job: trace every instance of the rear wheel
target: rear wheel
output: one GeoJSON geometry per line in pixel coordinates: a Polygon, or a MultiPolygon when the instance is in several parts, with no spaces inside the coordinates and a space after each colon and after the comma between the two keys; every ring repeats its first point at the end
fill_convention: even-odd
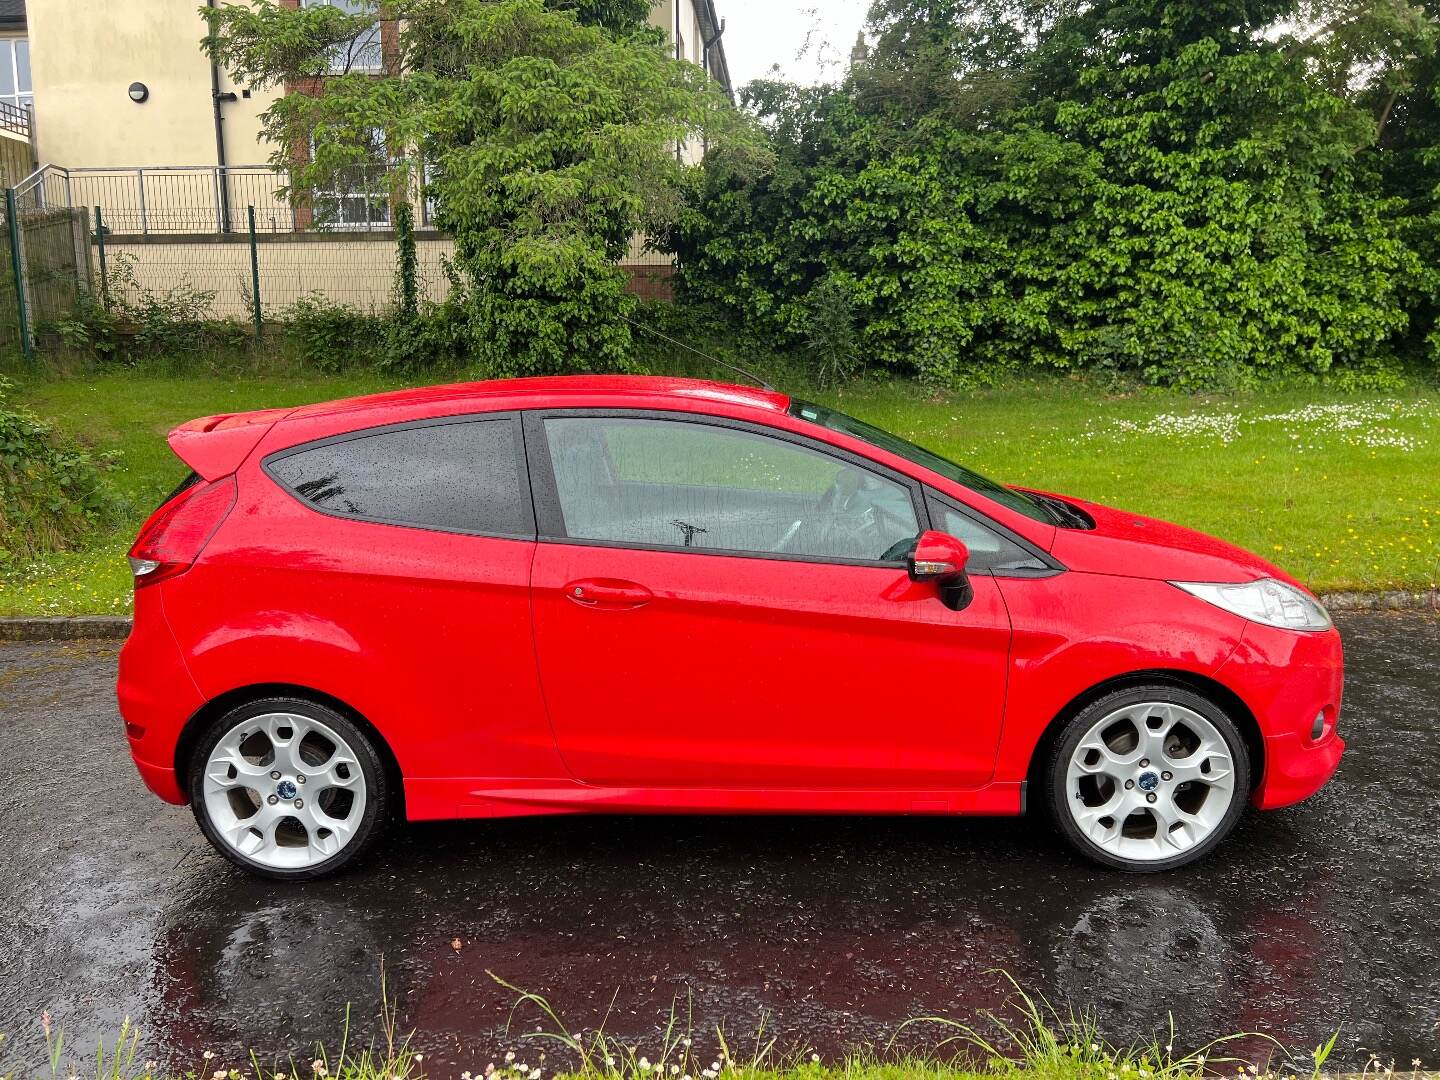
{"type": "Polygon", "coordinates": [[[1248,754],[1237,727],[1223,711],[1197,693],[1162,683],[1119,690],[1087,706],[1066,725],[1052,751],[1048,770],[1051,809],[1060,831],[1079,852],[1104,865],[1133,872],[1154,872],[1188,864],[1209,852],[1234,828],[1250,794],[1248,754]]]}
{"type": "Polygon", "coordinates": [[[217,720],[199,740],[191,762],[189,789],[192,807],[203,834],[222,855],[251,872],[272,878],[302,880],[331,874],[356,859],[373,843],[385,818],[388,790],[387,779],[371,739],[348,719],[332,709],[299,699],[273,698],[242,705],[217,720]]]}

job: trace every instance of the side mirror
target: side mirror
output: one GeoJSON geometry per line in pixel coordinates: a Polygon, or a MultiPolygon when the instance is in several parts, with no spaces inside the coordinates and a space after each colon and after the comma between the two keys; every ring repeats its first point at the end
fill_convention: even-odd
{"type": "Polygon", "coordinates": [[[932,530],[924,533],[919,537],[910,557],[908,570],[910,579],[916,582],[932,582],[938,585],[942,601],[955,611],[965,607],[973,597],[973,590],[966,571],[969,553],[965,544],[953,536],[932,530]]]}

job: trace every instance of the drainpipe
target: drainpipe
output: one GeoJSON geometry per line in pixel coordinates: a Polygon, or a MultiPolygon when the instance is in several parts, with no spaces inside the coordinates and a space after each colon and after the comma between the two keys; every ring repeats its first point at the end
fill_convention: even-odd
{"type": "MultiPolygon", "coordinates": [[[[673,39],[675,56],[678,62],[684,59],[681,41],[680,22],[680,16],[681,0],[672,0],[674,15],[673,39]]],[[[677,140],[675,154],[677,162],[683,162],[683,144],[677,140]]]]}
{"type": "MultiPolygon", "coordinates": [[[[726,30],[726,19],[720,18],[715,34],[711,37],[705,39],[702,29],[703,56],[704,68],[707,74],[711,74],[711,52],[713,48],[720,40],[726,30]]],[[[731,88],[727,85],[725,88],[729,93],[731,88]]]]}
{"type": "MultiPolygon", "coordinates": [[[[218,169],[217,180],[217,190],[221,232],[230,232],[230,201],[226,173],[226,150],[223,126],[222,102],[237,100],[234,92],[222,93],[220,89],[220,71],[218,65],[212,62],[211,67],[211,79],[212,101],[218,169]]],[[[207,0],[207,7],[213,10],[216,6],[215,0],[207,0]]]]}

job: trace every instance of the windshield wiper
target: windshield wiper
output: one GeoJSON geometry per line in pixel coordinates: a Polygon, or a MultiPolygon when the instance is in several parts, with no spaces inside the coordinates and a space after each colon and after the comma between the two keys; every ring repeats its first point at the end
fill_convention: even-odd
{"type": "Polygon", "coordinates": [[[1053,496],[1030,492],[1023,492],[1027,496],[1046,508],[1056,519],[1055,524],[1068,528],[1090,530],[1095,527],[1095,522],[1087,513],[1071,504],[1053,496]]]}

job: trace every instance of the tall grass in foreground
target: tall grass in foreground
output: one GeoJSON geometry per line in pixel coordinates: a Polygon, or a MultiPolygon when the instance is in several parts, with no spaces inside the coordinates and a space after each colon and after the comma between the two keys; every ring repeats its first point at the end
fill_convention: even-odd
{"type": "MultiPolygon", "coordinates": [[[[351,1042],[349,1009],[341,1045],[332,1052],[319,1045],[309,1060],[272,1065],[259,1049],[248,1053],[243,1063],[226,1062],[209,1049],[178,1071],[161,1068],[156,1061],[138,1059],[141,1033],[126,1021],[112,1046],[101,1045],[83,1059],[67,1058],[64,1031],[42,1015],[48,1062],[36,1070],[5,1069],[6,1041],[0,1034],[0,1080],[439,1080],[453,1076],[460,1080],[1014,1080],[1196,1080],[1229,1074],[1239,1080],[1318,1080],[1339,1035],[1298,1058],[1266,1036],[1239,1034],[1217,1039],[1194,1051],[1176,1052],[1173,1025],[1165,1037],[1125,1047],[1109,1042],[1090,1018],[1070,1010],[1064,1013],[1017,987],[1005,1013],[985,1012],[974,1025],[946,1017],[918,1017],[903,1024],[889,1044],[828,1062],[804,1047],[784,1048],[763,1026],[741,1043],[718,1028],[712,1038],[696,1038],[691,1012],[676,1002],[653,1042],[639,1043],[610,1034],[603,1025],[591,1031],[569,1029],[544,997],[511,986],[497,977],[496,982],[515,993],[511,1030],[527,1012],[540,1025],[515,1034],[516,1047],[473,1069],[427,1071],[424,1054],[413,1051],[408,1036],[399,1035],[395,1003],[383,992],[377,1035],[362,1047],[351,1042]],[[1274,1049],[1267,1065],[1255,1064],[1226,1053],[1226,1047],[1242,1038],[1263,1040],[1274,1049]],[[936,1037],[925,1052],[895,1050],[896,1040],[915,1029],[929,1030],[936,1037]]],[[[1401,1072],[1372,1056],[1360,1076],[1433,1080],[1416,1062],[1401,1072]]]]}

